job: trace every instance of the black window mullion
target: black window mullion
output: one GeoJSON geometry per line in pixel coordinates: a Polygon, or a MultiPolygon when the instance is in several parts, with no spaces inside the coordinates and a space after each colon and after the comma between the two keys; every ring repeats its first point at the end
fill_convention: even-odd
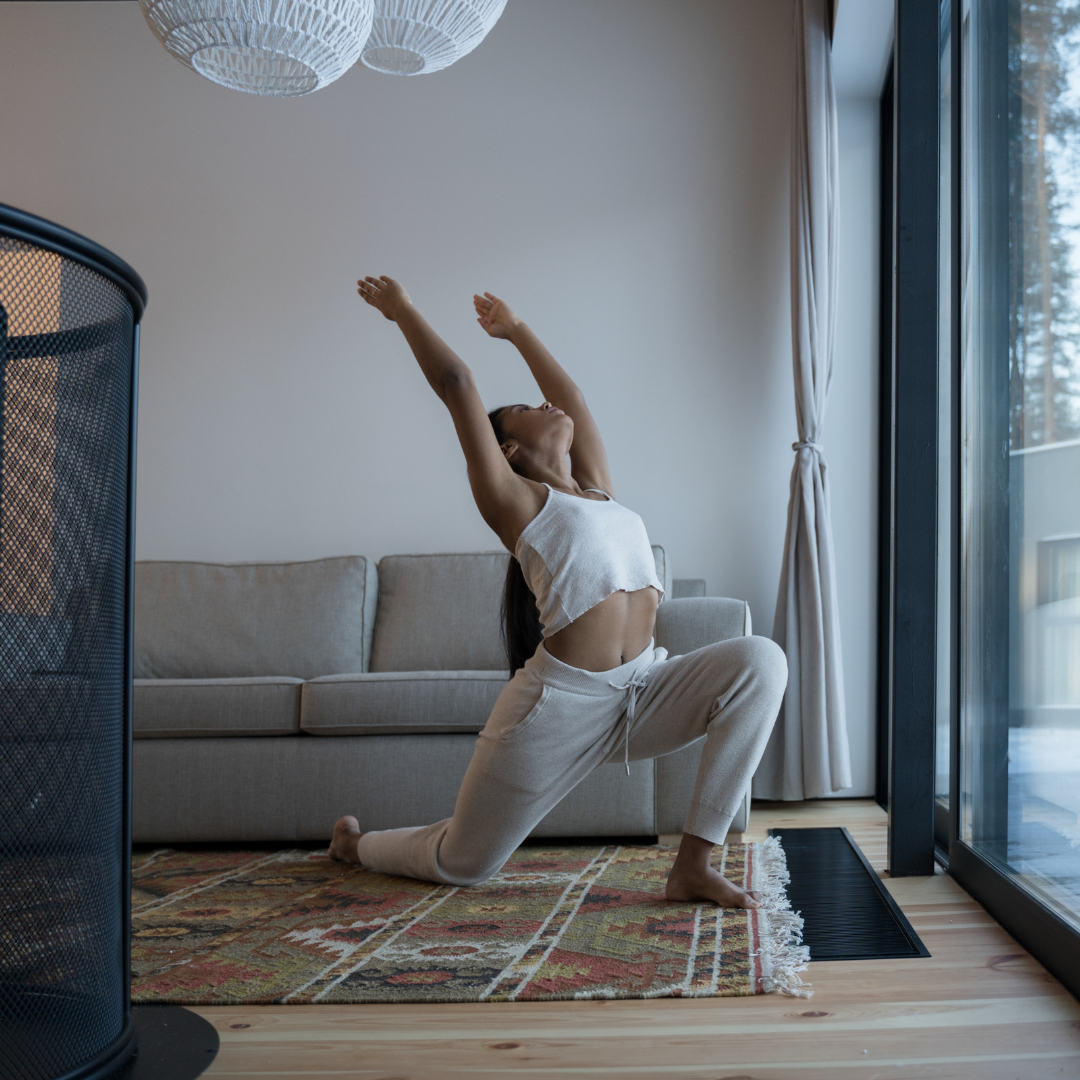
{"type": "Polygon", "coordinates": [[[894,211],[893,188],[894,156],[894,114],[893,69],[890,61],[880,105],[879,367],[878,557],[877,730],[875,799],[887,812],[889,805],[891,702],[892,596],[893,414],[894,266],[894,211]]]}
{"type": "Polygon", "coordinates": [[[951,487],[950,528],[950,671],[950,723],[949,808],[946,843],[950,872],[952,847],[959,834],[960,822],[960,663],[961,519],[960,515],[961,467],[961,414],[962,282],[961,273],[962,197],[963,21],[963,0],[951,0],[951,148],[950,197],[952,206],[950,247],[951,252],[950,302],[951,356],[950,465],[951,487]]]}
{"type": "Polygon", "coordinates": [[[895,329],[893,361],[894,414],[892,535],[892,612],[889,792],[889,868],[891,876],[930,875],[934,868],[934,820],[938,419],[938,254],[939,145],[938,132],[939,5],[920,0],[897,0],[894,63],[895,131],[895,329]]]}

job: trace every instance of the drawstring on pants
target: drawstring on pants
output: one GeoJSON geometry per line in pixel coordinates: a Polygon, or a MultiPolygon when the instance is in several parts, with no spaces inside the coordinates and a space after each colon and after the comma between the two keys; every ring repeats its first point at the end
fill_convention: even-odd
{"type": "Polygon", "coordinates": [[[629,763],[628,754],[630,729],[634,724],[637,693],[639,689],[644,689],[647,685],[647,673],[640,673],[632,677],[626,684],[616,684],[610,681],[608,685],[617,690],[629,692],[624,742],[624,762],[627,776],[629,776],[629,763]]]}

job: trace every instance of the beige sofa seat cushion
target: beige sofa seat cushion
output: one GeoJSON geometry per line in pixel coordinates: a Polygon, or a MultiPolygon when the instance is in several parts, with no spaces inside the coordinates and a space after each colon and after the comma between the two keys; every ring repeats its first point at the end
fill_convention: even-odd
{"type": "Polygon", "coordinates": [[[189,562],[138,562],[135,569],[135,678],[173,679],[289,676],[303,679],[329,674],[367,670],[377,597],[376,571],[371,561],[358,555],[305,562],[274,564],[216,564],[189,562]]]}
{"type": "MultiPolygon", "coordinates": [[[[379,596],[370,669],[374,672],[478,670],[504,670],[508,664],[501,638],[500,609],[509,556],[505,551],[433,555],[398,555],[384,557],[379,563],[379,596]]],[[[663,547],[653,546],[657,575],[670,591],[670,569],[663,547]]]]}
{"type": "Polygon", "coordinates": [[[289,735],[299,732],[302,680],[288,677],[254,678],[134,680],[133,707],[134,738],[156,738],[289,735]]]}
{"type": "Polygon", "coordinates": [[[301,728],[312,735],[359,735],[447,733],[476,733],[483,727],[499,694],[507,683],[508,673],[493,671],[419,671],[326,676],[306,683],[302,692],[301,728]]]}

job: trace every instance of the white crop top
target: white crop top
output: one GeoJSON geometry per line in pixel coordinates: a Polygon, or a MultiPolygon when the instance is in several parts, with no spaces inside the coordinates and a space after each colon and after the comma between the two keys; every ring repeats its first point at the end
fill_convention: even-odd
{"type": "Polygon", "coordinates": [[[663,585],[657,578],[653,553],[642,519],[604,493],[607,501],[590,500],[558,492],[546,484],[549,494],[540,512],[520,534],[515,551],[527,583],[536,597],[544,639],[553,635],[617,591],[631,592],[651,586],[663,595],[663,585]]]}

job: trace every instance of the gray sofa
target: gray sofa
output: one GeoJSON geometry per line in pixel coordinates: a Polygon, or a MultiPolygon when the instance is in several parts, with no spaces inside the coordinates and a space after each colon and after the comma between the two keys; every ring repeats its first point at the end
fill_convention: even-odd
{"type": "MultiPolygon", "coordinates": [[[[386,556],[376,566],[361,555],[285,564],[136,563],[135,581],[133,839],[137,842],[267,841],[326,840],[337,816],[352,812],[366,830],[423,824],[449,816],[476,737],[508,676],[499,633],[499,603],[508,556],[502,552],[463,554],[386,556]]],[[[539,824],[533,835],[559,837],[667,834],[679,832],[691,797],[701,743],[654,761],[608,765],[594,772],[539,824]]],[[[655,640],[674,655],[750,631],[750,611],[742,600],[691,598],[660,603],[655,640]]],[[[655,547],[658,577],[671,586],[664,550],[655,547]]],[[[744,830],[749,794],[732,830],[744,830]]]]}

